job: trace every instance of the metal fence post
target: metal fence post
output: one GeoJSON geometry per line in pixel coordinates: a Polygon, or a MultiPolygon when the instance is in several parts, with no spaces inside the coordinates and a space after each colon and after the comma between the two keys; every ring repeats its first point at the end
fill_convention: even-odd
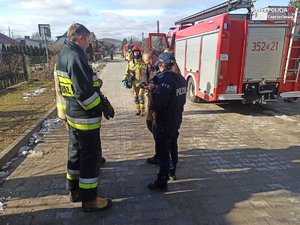
{"type": "Polygon", "coordinates": [[[25,78],[28,82],[31,78],[31,74],[29,68],[29,60],[28,55],[27,57],[24,53],[23,55],[24,69],[25,78]]]}

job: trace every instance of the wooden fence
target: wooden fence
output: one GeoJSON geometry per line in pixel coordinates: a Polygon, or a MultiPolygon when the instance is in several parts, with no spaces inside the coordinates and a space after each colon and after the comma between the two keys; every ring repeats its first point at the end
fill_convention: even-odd
{"type": "Polygon", "coordinates": [[[6,89],[8,87],[24,81],[29,80],[28,63],[27,64],[28,60],[23,54],[9,53],[1,53],[0,56],[0,90],[6,89]]]}

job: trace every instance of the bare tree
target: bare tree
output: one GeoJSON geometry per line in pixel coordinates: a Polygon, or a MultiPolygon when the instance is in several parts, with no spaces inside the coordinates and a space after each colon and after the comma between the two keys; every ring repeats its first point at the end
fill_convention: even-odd
{"type": "Polygon", "coordinates": [[[36,33],[32,33],[31,38],[31,39],[36,40],[43,40],[41,36],[40,36],[38,32],[34,32],[36,33]]]}
{"type": "Polygon", "coordinates": [[[289,2],[289,6],[296,8],[299,8],[300,6],[300,0],[290,0],[289,2]]]}

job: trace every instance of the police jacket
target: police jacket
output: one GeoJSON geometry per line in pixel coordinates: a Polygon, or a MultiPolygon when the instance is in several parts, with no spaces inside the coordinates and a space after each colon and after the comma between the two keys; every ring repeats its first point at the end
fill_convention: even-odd
{"type": "Polygon", "coordinates": [[[171,133],[177,131],[180,127],[182,120],[182,114],[184,109],[184,105],[186,101],[186,95],[187,85],[186,81],[182,76],[171,71],[165,71],[158,75],[158,84],[156,88],[153,93],[153,99],[150,105],[150,109],[156,112],[156,123],[157,127],[171,133]]]}
{"type": "Polygon", "coordinates": [[[87,57],[83,50],[76,44],[72,42],[67,42],[64,48],[63,48],[58,56],[56,67],[56,73],[59,80],[60,91],[66,102],[66,115],[68,124],[73,127],[80,130],[92,130],[100,128],[101,116],[102,115],[100,101],[101,103],[100,95],[100,84],[96,74],[94,74],[90,66],[89,66],[87,57]]]}

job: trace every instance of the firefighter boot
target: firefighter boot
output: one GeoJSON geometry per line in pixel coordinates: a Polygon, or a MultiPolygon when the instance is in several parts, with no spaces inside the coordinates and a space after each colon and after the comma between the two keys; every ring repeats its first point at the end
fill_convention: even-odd
{"type": "Polygon", "coordinates": [[[79,190],[71,190],[70,193],[70,201],[73,202],[81,202],[81,198],[79,190]]]}
{"type": "Polygon", "coordinates": [[[110,199],[98,197],[94,198],[96,199],[90,201],[86,201],[82,202],[82,208],[84,212],[100,211],[105,210],[111,207],[112,205],[112,200],[110,199]]]}
{"type": "Polygon", "coordinates": [[[145,113],[145,111],[146,110],[142,109],[140,115],[142,117],[144,117],[145,113]]]}
{"type": "Polygon", "coordinates": [[[100,162],[101,166],[102,165],[106,162],[106,159],[103,157],[101,157],[100,162]]]}
{"type": "Polygon", "coordinates": [[[136,114],[136,116],[139,116],[141,113],[140,109],[137,109],[136,114]]]}
{"type": "Polygon", "coordinates": [[[150,164],[158,165],[159,162],[158,157],[156,154],[152,157],[148,158],[147,159],[147,163],[150,164]]]}
{"type": "Polygon", "coordinates": [[[153,182],[148,184],[148,188],[153,191],[160,191],[164,192],[168,191],[168,184],[167,186],[168,177],[166,176],[162,176],[158,175],[158,179],[157,180],[153,182]]]}

